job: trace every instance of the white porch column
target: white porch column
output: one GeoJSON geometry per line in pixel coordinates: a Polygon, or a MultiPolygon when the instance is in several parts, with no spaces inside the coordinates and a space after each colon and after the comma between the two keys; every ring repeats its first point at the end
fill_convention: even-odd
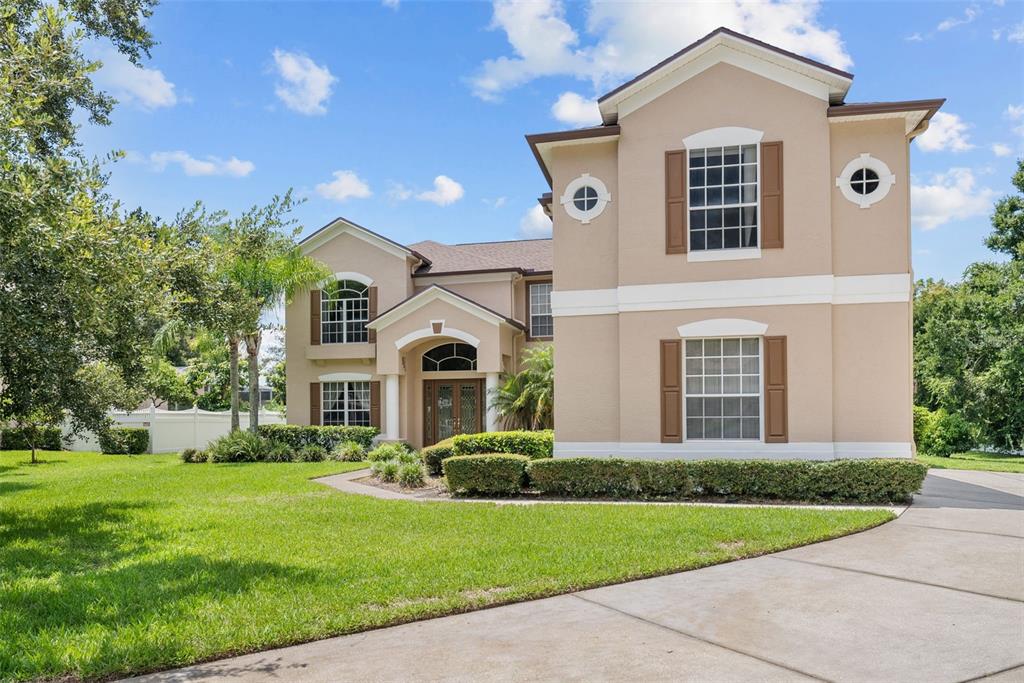
{"type": "Polygon", "coordinates": [[[399,417],[400,404],[399,395],[399,378],[398,374],[388,374],[386,377],[385,394],[386,406],[386,426],[384,438],[388,440],[395,440],[399,439],[399,426],[400,422],[399,417]]]}
{"type": "Polygon", "coordinates": [[[486,406],[486,431],[490,432],[499,430],[497,412],[492,406],[491,398],[494,390],[498,389],[499,381],[499,374],[495,372],[486,373],[485,386],[485,394],[483,398],[486,406]]]}

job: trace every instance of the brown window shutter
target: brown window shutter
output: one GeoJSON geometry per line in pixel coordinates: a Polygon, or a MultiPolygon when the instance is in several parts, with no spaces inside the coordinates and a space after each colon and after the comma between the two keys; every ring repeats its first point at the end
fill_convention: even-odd
{"type": "MultiPolygon", "coordinates": [[[[368,316],[369,320],[373,320],[377,316],[378,294],[377,286],[370,286],[368,289],[368,316]]],[[[372,329],[367,329],[368,334],[367,341],[370,343],[376,343],[376,331],[372,329]]]]}
{"type": "Polygon", "coordinates": [[[312,290],[310,300],[310,341],[311,345],[321,345],[321,290],[312,290]]]}
{"type": "Polygon", "coordinates": [[[687,203],[686,150],[665,151],[666,212],[666,254],[686,253],[688,241],[686,227],[687,223],[686,219],[687,203]]]}
{"type": "Polygon", "coordinates": [[[381,422],[381,381],[370,381],[370,422],[371,426],[376,427],[379,431],[382,427],[381,422]]]}
{"type": "Polygon", "coordinates": [[[765,443],[788,443],[787,349],[786,336],[764,337],[765,377],[764,381],[765,395],[765,443]]]}
{"type": "Polygon", "coordinates": [[[321,384],[318,382],[310,382],[310,425],[320,425],[321,421],[321,384]]]}
{"type": "Polygon", "coordinates": [[[660,406],[661,414],[661,442],[668,443],[675,443],[682,442],[682,342],[679,338],[660,341],[660,406]]]}
{"type": "Polygon", "coordinates": [[[783,141],[761,143],[761,224],[762,228],[761,244],[762,248],[783,248],[783,141]]]}

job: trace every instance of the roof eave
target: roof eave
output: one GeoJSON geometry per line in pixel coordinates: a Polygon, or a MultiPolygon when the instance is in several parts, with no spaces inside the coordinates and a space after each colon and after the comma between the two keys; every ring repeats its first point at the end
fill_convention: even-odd
{"type": "Polygon", "coordinates": [[[525,137],[538,164],[548,183],[549,187],[553,187],[553,181],[548,166],[546,157],[552,147],[597,142],[611,141],[617,139],[620,133],[620,127],[616,125],[609,125],[574,130],[532,134],[525,135],[525,137]]]}

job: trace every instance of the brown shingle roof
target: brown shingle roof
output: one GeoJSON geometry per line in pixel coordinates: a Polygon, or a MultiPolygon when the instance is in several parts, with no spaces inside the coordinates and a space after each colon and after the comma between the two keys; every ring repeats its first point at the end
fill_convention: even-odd
{"type": "Polygon", "coordinates": [[[446,273],[462,273],[488,271],[516,271],[524,273],[551,273],[553,265],[551,239],[532,239],[495,242],[468,243],[449,245],[427,240],[407,246],[428,258],[432,264],[418,268],[415,275],[432,275],[446,273]]]}

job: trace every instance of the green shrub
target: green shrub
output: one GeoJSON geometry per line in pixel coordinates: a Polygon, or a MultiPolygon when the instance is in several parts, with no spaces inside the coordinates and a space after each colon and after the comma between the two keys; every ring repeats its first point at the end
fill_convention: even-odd
{"type": "Polygon", "coordinates": [[[453,444],[453,439],[449,438],[421,450],[421,457],[426,468],[430,475],[435,476],[441,476],[442,472],[442,460],[456,455],[453,444]]]}
{"type": "Polygon", "coordinates": [[[366,450],[363,445],[355,441],[344,441],[335,446],[331,453],[332,459],[341,461],[352,462],[357,462],[362,461],[365,457],[366,450]]]}
{"type": "Polygon", "coordinates": [[[442,466],[449,490],[454,494],[487,495],[512,495],[520,492],[527,482],[526,466],[530,459],[524,455],[506,454],[481,454],[473,455],[454,456],[444,460],[442,466]]]}
{"type": "Polygon", "coordinates": [[[397,456],[396,460],[402,465],[409,464],[414,464],[421,465],[421,458],[417,452],[405,450],[397,456]]]}
{"type": "Polygon", "coordinates": [[[221,437],[209,443],[206,449],[210,462],[252,462],[265,460],[271,448],[271,442],[251,432],[240,430],[221,437]]]}
{"type": "Polygon", "coordinates": [[[942,409],[931,411],[919,406],[914,406],[914,437],[919,451],[927,456],[948,457],[956,453],[971,450],[976,444],[972,429],[969,423],[959,415],[942,409]]]}
{"type": "MultiPolygon", "coordinates": [[[[0,449],[7,450],[31,450],[31,445],[29,441],[27,431],[32,428],[11,428],[0,429],[0,449]]],[[[55,451],[62,450],[62,433],[60,427],[42,427],[37,429],[37,449],[55,451]]]]}
{"type": "Polygon", "coordinates": [[[98,434],[99,445],[102,453],[109,454],[140,454],[146,452],[149,446],[149,432],[147,428],[129,427],[112,427],[98,434]]]}
{"type": "Polygon", "coordinates": [[[739,499],[769,499],[793,501],[871,503],[905,502],[920,488],[927,470],[925,466],[910,460],[894,459],[820,461],[716,460],[690,461],[636,461],[589,458],[568,458],[532,461],[527,469],[532,487],[540,493],[572,497],[682,498],[706,496],[739,499]]]}
{"type": "Polygon", "coordinates": [[[324,447],[317,444],[309,444],[299,449],[295,454],[295,460],[301,462],[318,462],[326,460],[328,456],[328,451],[324,447]]]}
{"type": "Polygon", "coordinates": [[[295,458],[296,452],[289,446],[283,443],[273,442],[269,442],[269,446],[266,453],[265,459],[269,462],[292,462],[295,458]]]}
{"type": "Polygon", "coordinates": [[[375,448],[366,454],[366,460],[373,462],[393,460],[398,460],[400,457],[409,452],[407,447],[404,443],[396,442],[388,442],[380,444],[375,448]]]}
{"type": "Polygon", "coordinates": [[[275,442],[284,443],[296,451],[307,445],[314,444],[321,446],[331,452],[337,444],[346,441],[354,441],[369,449],[379,430],[375,427],[345,426],[318,426],[281,424],[260,425],[257,429],[260,436],[275,442]]]}
{"type": "Polygon", "coordinates": [[[407,462],[400,465],[397,476],[397,481],[402,487],[409,488],[415,488],[422,487],[425,481],[423,466],[418,460],[413,462],[407,462]]]}
{"type": "Polygon", "coordinates": [[[502,453],[523,455],[533,459],[553,457],[553,431],[549,430],[542,431],[522,431],[488,432],[466,435],[455,436],[452,440],[453,448],[456,455],[484,454],[502,453]]]}
{"type": "Polygon", "coordinates": [[[580,458],[532,460],[527,469],[532,487],[546,494],[573,497],[648,498],[681,498],[690,495],[691,489],[686,463],[679,461],[662,461],[580,458]]]}
{"type": "Polygon", "coordinates": [[[397,460],[392,459],[390,460],[382,460],[374,461],[370,471],[381,480],[385,482],[395,482],[397,478],[401,467],[397,460]]]}
{"type": "Polygon", "coordinates": [[[186,448],[181,453],[181,458],[184,463],[198,463],[207,462],[207,455],[204,451],[193,448],[186,448]]]}

